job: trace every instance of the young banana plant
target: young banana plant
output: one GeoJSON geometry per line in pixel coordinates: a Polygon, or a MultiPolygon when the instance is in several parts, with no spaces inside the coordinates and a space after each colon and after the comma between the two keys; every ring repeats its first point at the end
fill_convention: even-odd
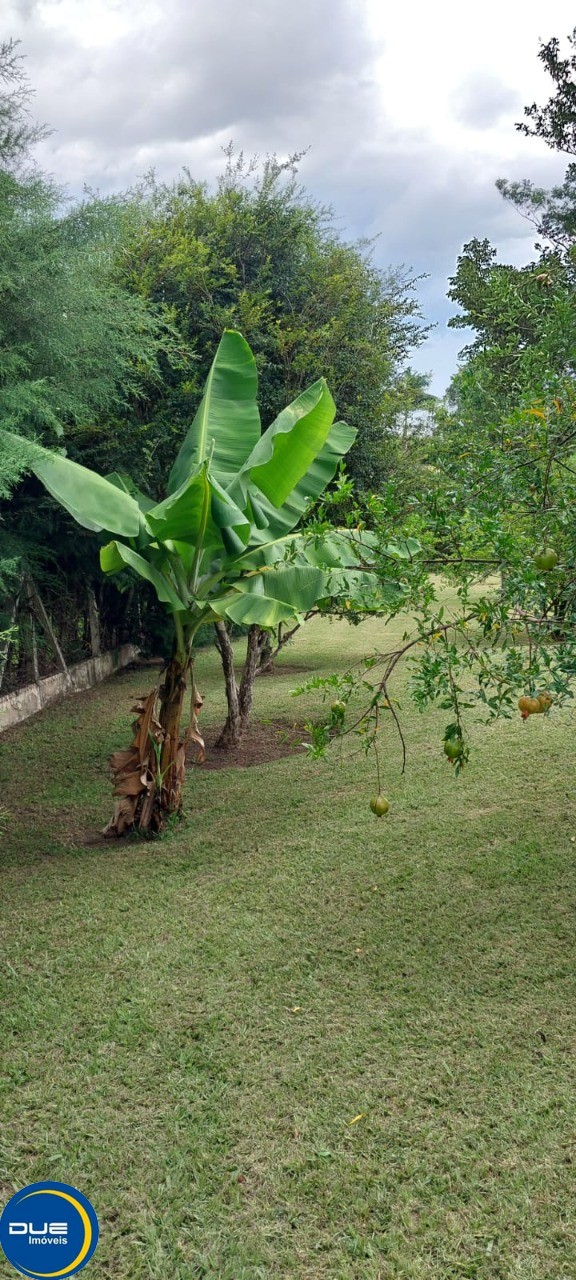
{"type": "Polygon", "coordinates": [[[109,575],[129,569],[149,582],[173,619],[173,651],[161,685],[134,707],[138,714],[130,748],[111,757],[117,806],[105,834],[119,835],[131,829],[159,831],[168,815],[180,811],[185,770],[186,737],[181,724],[186,687],[192,682],[192,713],[190,733],[202,745],[196,726],[193,675],[194,639],[201,624],[229,619],[237,623],[271,628],[303,617],[318,601],[350,590],[351,574],[356,589],[371,590],[370,576],[360,568],[367,552],[361,537],[336,533],[323,540],[294,532],[309,505],[321,494],[355,439],[355,429],[334,420],[336,407],[323,377],[309,387],[262,433],[257,402],[257,371],[253,354],[240,333],[225,330],[208,377],[200,406],[171,469],[165,498],[159,503],[141,493],[134,479],[115,473],[104,478],[63,456],[29,443],[27,464],[57,501],[85,528],[113,536],[100,550],[101,569],[109,575]]]}

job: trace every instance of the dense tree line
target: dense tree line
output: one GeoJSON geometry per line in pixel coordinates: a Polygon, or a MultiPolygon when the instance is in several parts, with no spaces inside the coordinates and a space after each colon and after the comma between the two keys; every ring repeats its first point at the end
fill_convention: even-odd
{"type": "MultiPolygon", "coordinates": [[[[31,92],[14,41],[0,45],[0,235],[3,243],[0,270],[0,419],[7,429],[61,447],[101,416],[125,409],[141,388],[160,377],[160,352],[174,341],[157,314],[116,283],[113,266],[121,236],[122,209],[113,203],[70,207],[60,189],[34,165],[31,148],[45,132],[30,117],[31,92]]],[[[41,580],[56,625],[60,614],[71,658],[81,656],[86,625],[86,589],[97,567],[97,552],[88,539],[79,552],[66,521],[28,478],[17,487],[25,456],[18,448],[0,454],[0,633],[13,623],[16,599],[22,599],[22,581],[29,576],[41,580]],[[70,634],[70,618],[77,617],[74,635],[70,634]]],[[[110,636],[117,632],[123,609],[116,587],[101,593],[102,619],[111,618],[110,636]]],[[[14,643],[10,654],[11,666],[26,665],[26,654],[14,643]]],[[[49,667],[54,658],[53,645],[41,641],[40,656],[49,667]]]]}

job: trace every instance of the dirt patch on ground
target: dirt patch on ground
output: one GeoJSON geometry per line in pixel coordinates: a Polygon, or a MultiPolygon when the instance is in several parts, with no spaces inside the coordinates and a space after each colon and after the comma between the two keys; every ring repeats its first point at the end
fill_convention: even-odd
{"type": "MultiPolygon", "coordinates": [[[[303,743],[311,741],[309,735],[302,726],[290,721],[276,720],[262,722],[252,721],[239,747],[229,751],[218,749],[215,745],[221,727],[207,727],[204,736],[206,744],[207,759],[203,765],[197,767],[203,770],[217,770],[225,768],[242,768],[255,766],[288,756],[298,752],[303,754],[303,743]]],[[[191,767],[194,763],[194,753],[192,747],[189,751],[188,762],[191,767]]]]}

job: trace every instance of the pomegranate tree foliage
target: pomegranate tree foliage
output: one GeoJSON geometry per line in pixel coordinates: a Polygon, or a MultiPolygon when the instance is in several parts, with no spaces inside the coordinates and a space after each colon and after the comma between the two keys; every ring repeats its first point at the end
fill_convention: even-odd
{"type": "Polygon", "coordinates": [[[404,763],[407,749],[402,728],[402,709],[394,695],[394,678],[403,659],[409,663],[411,696],[422,710],[434,702],[447,712],[444,747],[457,773],[470,757],[465,733],[470,719],[519,715],[518,698],[547,693],[533,713],[549,714],[572,698],[576,664],[576,392],[569,378],[555,392],[511,413],[501,425],[480,430],[473,441],[457,419],[443,425],[436,443],[436,486],[424,495],[406,526],[426,530],[420,544],[398,536],[397,516],[382,499],[371,503],[378,538],[377,567],[388,579],[394,571],[404,591],[391,615],[407,609],[410,620],[400,643],[388,651],[384,629],[382,650],[368,655],[358,668],[310,684],[335,701],[332,712],[313,728],[312,754],[322,754],[334,734],[359,733],[368,752],[396,732],[404,763]],[[439,600],[446,581],[453,587],[455,604],[447,608],[439,600]],[[393,526],[396,545],[388,546],[393,526]]]}

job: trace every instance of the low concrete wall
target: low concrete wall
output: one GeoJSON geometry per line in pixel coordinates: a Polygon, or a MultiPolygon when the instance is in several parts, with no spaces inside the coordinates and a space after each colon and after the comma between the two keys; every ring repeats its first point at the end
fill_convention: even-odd
{"type": "Polygon", "coordinates": [[[69,679],[63,672],[42,679],[36,684],[29,685],[20,691],[0,698],[0,732],[21,722],[51,704],[70,694],[90,688],[126,665],[138,656],[139,651],[135,645],[124,645],[117,649],[75,665],[69,668],[69,679]]]}

